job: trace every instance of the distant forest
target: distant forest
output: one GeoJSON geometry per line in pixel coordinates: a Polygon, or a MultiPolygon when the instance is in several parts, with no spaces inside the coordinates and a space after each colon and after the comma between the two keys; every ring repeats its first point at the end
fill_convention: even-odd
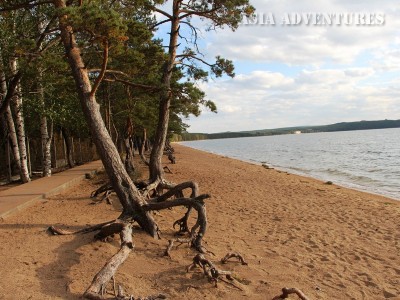
{"type": "Polygon", "coordinates": [[[175,136],[175,140],[180,141],[185,141],[209,139],[214,139],[233,138],[244,137],[267,136],[272,135],[293,134],[297,132],[305,133],[326,132],[342,131],[365,130],[375,129],[396,128],[400,128],[400,120],[379,120],[377,121],[368,121],[348,122],[344,122],[327,125],[317,126],[305,126],[269,129],[249,131],[231,132],[225,132],[209,134],[203,133],[184,133],[178,136],[175,136]]]}

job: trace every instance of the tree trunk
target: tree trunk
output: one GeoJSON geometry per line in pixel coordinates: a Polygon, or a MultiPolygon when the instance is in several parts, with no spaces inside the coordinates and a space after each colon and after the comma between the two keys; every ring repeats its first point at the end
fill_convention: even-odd
{"type": "Polygon", "coordinates": [[[57,169],[58,165],[57,164],[57,150],[56,135],[54,134],[54,130],[52,130],[52,138],[53,148],[52,163],[52,167],[56,169],[57,169]]]}
{"type": "Polygon", "coordinates": [[[51,155],[52,129],[53,125],[50,126],[50,135],[48,130],[47,121],[47,117],[43,115],[41,119],[41,134],[42,156],[43,154],[42,161],[42,176],[45,177],[50,177],[51,175],[51,155]]]}
{"type": "Polygon", "coordinates": [[[162,81],[163,91],[160,97],[159,112],[159,118],[154,143],[150,157],[150,180],[153,181],[162,180],[164,172],[162,165],[162,157],[168,129],[169,115],[170,104],[172,95],[171,90],[171,79],[176,57],[176,51],[179,34],[179,21],[180,23],[179,14],[181,1],[177,0],[174,0],[173,5],[173,18],[171,22],[171,26],[169,48],[169,55],[168,60],[165,64],[163,72],[162,81]]]}
{"type": "Polygon", "coordinates": [[[45,112],[44,113],[45,108],[44,89],[43,90],[42,79],[43,77],[42,70],[39,70],[39,76],[38,80],[39,90],[40,103],[42,107],[42,113],[40,127],[41,138],[42,154],[42,177],[51,177],[51,152],[52,130],[52,123],[50,129],[50,135],[49,131],[47,119],[45,112]]]}
{"type": "MultiPolygon", "coordinates": [[[[43,84],[42,82],[43,78],[43,69],[39,66],[38,75],[38,83],[40,102],[42,113],[40,125],[41,140],[42,152],[42,177],[51,177],[51,151],[52,131],[53,133],[52,126],[53,126],[51,123],[51,131],[49,135],[48,124],[47,119],[45,111],[45,98],[43,84]]],[[[38,26],[39,34],[44,30],[45,26],[43,22],[39,22],[38,26]]]]}
{"type": "MultiPolygon", "coordinates": [[[[90,128],[92,136],[106,171],[123,207],[123,212],[120,218],[132,218],[139,223],[142,228],[155,238],[158,234],[158,228],[150,213],[145,211],[142,207],[146,202],[134,185],[126,171],[116,148],[106,128],[100,112],[100,106],[96,101],[85,65],[81,56],[80,50],[75,40],[72,27],[67,24],[67,16],[59,14],[59,26],[61,33],[61,38],[75,82],[80,102],[85,116],[90,128]]],[[[65,0],[54,0],[55,8],[66,8],[65,0]]]]}
{"type": "Polygon", "coordinates": [[[74,158],[73,160],[72,145],[71,140],[69,132],[66,128],[62,127],[61,129],[63,137],[65,141],[66,149],[66,154],[68,165],[71,169],[72,168],[75,166],[74,158]]]}
{"type": "Polygon", "coordinates": [[[134,173],[135,169],[133,161],[133,149],[131,139],[132,141],[133,133],[133,126],[132,122],[130,118],[128,118],[127,121],[125,128],[124,136],[125,152],[126,150],[125,160],[124,165],[125,163],[125,168],[127,171],[129,175],[135,174],[134,173]]]}
{"type": "MultiPolygon", "coordinates": [[[[7,182],[11,182],[12,181],[12,177],[11,160],[10,142],[10,141],[9,137],[7,135],[5,136],[7,140],[6,145],[6,149],[5,154],[6,152],[7,166],[7,182]]],[[[6,125],[5,123],[4,125],[6,125]]],[[[4,128],[6,128],[5,126],[4,128]]],[[[3,120],[4,122],[4,119],[3,120]]]]}
{"type": "Polygon", "coordinates": [[[3,134],[5,142],[4,145],[6,164],[6,169],[7,182],[11,182],[12,180],[11,161],[10,140],[8,131],[7,126],[8,128],[7,123],[4,116],[0,116],[0,123],[2,124],[3,134]]]}
{"type": "Polygon", "coordinates": [[[21,175],[21,164],[20,155],[17,136],[16,133],[15,126],[10,107],[8,107],[5,113],[5,116],[7,124],[11,147],[11,151],[13,154],[15,164],[20,175],[21,175]]]}
{"type": "MultiPolygon", "coordinates": [[[[4,115],[4,119],[7,126],[9,138],[13,155],[18,172],[21,174],[21,165],[19,149],[15,127],[14,121],[13,119],[11,110],[9,104],[5,111],[4,115]]],[[[6,76],[5,76],[3,63],[1,53],[0,54],[0,65],[1,71],[0,76],[1,86],[1,92],[4,96],[3,95],[4,98],[7,93],[7,89],[6,76]]]]}
{"type": "MultiPolygon", "coordinates": [[[[51,167],[51,145],[53,129],[53,124],[51,119],[50,134],[49,131],[47,117],[45,112],[46,106],[45,101],[45,97],[43,83],[43,70],[42,66],[39,66],[38,71],[38,83],[39,97],[41,108],[42,113],[40,121],[41,144],[42,152],[42,177],[50,177],[52,172],[51,167]]],[[[46,26],[44,20],[38,22],[38,33],[41,34],[45,30],[46,26]]],[[[42,51],[43,44],[42,42],[39,47],[42,51]]]]}
{"type": "MultiPolygon", "coordinates": [[[[19,83],[16,89],[17,93],[14,97],[13,102],[15,118],[17,136],[19,149],[20,153],[21,175],[21,179],[24,184],[30,181],[29,170],[28,171],[27,151],[25,137],[25,133],[23,111],[21,91],[21,87],[19,83]]],[[[17,72],[17,58],[12,58],[10,62],[10,69],[14,77],[17,72]]]]}

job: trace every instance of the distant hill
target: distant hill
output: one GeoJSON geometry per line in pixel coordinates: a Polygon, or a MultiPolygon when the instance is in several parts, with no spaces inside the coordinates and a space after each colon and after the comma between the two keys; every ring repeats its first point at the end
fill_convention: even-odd
{"type": "Polygon", "coordinates": [[[287,134],[302,133],[325,132],[341,131],[364,130],[375,129],[396,128],[400,128],[400,120],[380,120],[376,121],[368,121],[348,122],[334,123],[336,124],[317,126],[304,126],[257,130],[250,131],[230,132],[225,132],[209,134],[203,133],[185,133],[176,139],[186,141],[194,140],[211,139],[233,138],[244,137],[250,137],[261,136],[276,135],[287,134]]]}

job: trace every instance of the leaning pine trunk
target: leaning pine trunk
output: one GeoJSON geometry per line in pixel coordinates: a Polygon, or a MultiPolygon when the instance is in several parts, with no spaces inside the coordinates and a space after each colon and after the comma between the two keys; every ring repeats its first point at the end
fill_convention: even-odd
{"type": "MultiPolygon", "coordinates": [[[[146,202],[134,185],[126,171],[116,148],[106,128],[100,112],[100,106],[96,101],[85,65],[81,56],[80,50],[75,40],[72,27],[68,24],[66,15],[59,14],[59,27],[61,34],[61,38],[75,82],[80,102],[85,116],[90,128],[92,136],[106,171],[123,207],[123,212],[120,218],[132,218],[139,223],[141,227],[154,237],[156,237],[158,232],[158,227],[149,213],[145,211],[142,207],[146,202]]],[[[54,3],[57,8],[61,9],[66,7],[65,0],[55,0],[54,3]]]]}
{"type": "Polygon", "coordinates": [[[164,67],[162,79],[163,92],[160,97],[159,112],[159,116],[156,134],[154,143],[150,157],[150,181],[156,181],[162,179],[163,177],[162,157],[168,129],[169,115],[170,104],[172,95],[171,92],[171,79],[176,57],[176,51],[179,34],[179,25],[180,1],[174,1],[173,14],[173,18],[171,22],[171,26],[169,48],[169,57],[164,67]]]}

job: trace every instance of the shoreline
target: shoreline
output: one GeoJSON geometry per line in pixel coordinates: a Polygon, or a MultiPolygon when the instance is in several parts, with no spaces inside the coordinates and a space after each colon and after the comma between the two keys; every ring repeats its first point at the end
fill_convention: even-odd
{"type": "MultiPolygon", "coordinates": [[[[395,201],[400,202],[400,195],[398,199],[389,193],[382,192],[378,192],[363,186],[357,187],[360,185],[339,181],[332,181],[334,185],[353,190],[387,198],[395,201]]],[[[289,173],[293,175],[300,176],[317,180],[324,182],[329,181],[328,179],[324,179],[320,177],[309,174],[303,173],[301,171],[297,171],[289,168],[285,168],[277,167],[271,163],[266,162],[270,169],[274,169],[283,172],[289,173]]],[[[248,160],[237,157],[233,157],[221,154],[215,152],[211,152],[186,145],[183,145],[182,142],[173,142],[173,144],[177,144],[181,146],[200,151],[206,153],[213,154],[218,156],[225,157],[243,162],[249,163],[255,165],[262,166],[263,162],[252,160],[248,160]]]]}
{"type": "MultiPolygon", "coordinates": [[[[239,206],[237,212],[233,207],[228,214],[231,220],[238,220],[230,225],[231,236],[240,236],[245,243],[237,250],[246,256],[249,250],[257,249],[259,257],[263,257],[261,264],[266,263],[267,277],[276,276],[277,280],[272,280],[271,287],[282,285],[301,288],[311,299],[400,299],[400,257],[400,224],[395,221],[400,219],[400,201],[387,197],[336,185],[327,185],[322,181],[311,177],[289,173],[275,169],[265,169],[260,165],[188,147],[184,145],[177,145],[176,149],[188,162],[182,162],[183,172],[191,174],[194,180],[198,180],[201,190],[216,196],[208,205],[209,215],[216,217],[215,211],[220,212],[219,205],[226,207],[230,204],[239,206]],[[205,174],[203,168],[207,170],[205,174]]],[[[266,290],[266,295],[273,295],[272,288],[266,290]]]]}
{"type": "MultiPolygon", "coordinates": [[[[173,173],[165,175],[168,181],[180,183],[192,180],[198,183],[200,192],[210,194],[211,198],[206,200],[208,223],[203,245],[216,255],[206,254],[220,269],[233,272],[240,289],[220,281],[216,289],[198,269],[186,272],[196,253],[184,244],[171,250],[171,258],[163,256],[169,239],[177,238],[171,225],[187,211],[183,208],[162,211],[154,216],[161,230],[161,240],[156,240],[147,235],[135,223],[133,240],[136,247],[115,275],[116,282],[135,297],[163,293],[170,299],[245,299],[266,300],[278,295],[283,287],[295,287],[301,290],[311,299],[354,299],[395,300],[400,299],[400,205],[398,201],[333,185],[327,185],[315,179],[288,173],[174,144],[177,164],[169,164],[165,156],[163,164],[168,165],[173,173]],[[244,266],[234,259],[224,265],[219,260],[229,252],[239,252],[249,264],[244,266]]],[[[15,299],[17,290],[17,299],[80,299],[93,277],[109,258],[118,251],[120,244],[117,237],[109,242],[93,241],[94,232],[83,235],[49,236],[45,229],[52,225],[73,229],[80,229],[118,217],[121,213],[104,201],[94,206],[89,194],[105,181],[95,177],[68,191],[45,200],[0,222],[0,257],[2,284],[0,288],[0,299],[15,299]]],[[[194,226],[195,213],[188,224],[194,226]]],[[[147,177],[147,169],[142,176],[147,177]]]]}

